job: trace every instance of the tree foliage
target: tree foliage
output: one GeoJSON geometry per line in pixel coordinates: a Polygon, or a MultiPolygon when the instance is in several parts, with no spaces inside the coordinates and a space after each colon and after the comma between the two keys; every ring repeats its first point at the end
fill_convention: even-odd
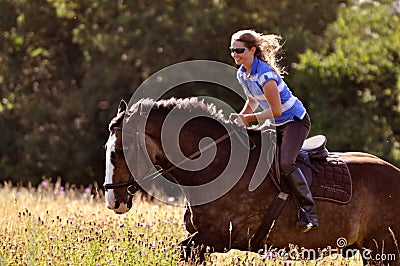
{"type": "Polygon", "coordinates": [[[332,147],[341,150],[358,150],[367,151],[385,158],[398,164],[400,157],[399,151],[400,145],[400,34],[399,11],[391,1],[370,1],[359,5],[340,9],[338,19],[330,25],[325,34],[323,50],[316,52],[308,50],[300,56],[300,63],[297,68],[296,83],[307,100],[314,119],[314,132],[326,133],[329,137],[332,147]]]}
{"type": "MultiPolygon", "coordinates": [[[[371,16],[362,15],[358,18],[350,12],[364,13],[374,6],[368,5],[342,8],[337,21],[337,9],[351,1],[305,0],[262,1],[258,0],[159,1],[61,0],[1,0],[0,6],[0,122],[3,132],[0,144],[0,179],[8,179],[37,182],[44,176],[60,177],[71,183],[86,183],[103,180],[104,166],[104,153],[101,148],[108,136],[107,125],[121,98],[129,99],[137,87],[151,74],[174,63],[195,59],[207,59],[233,64],[228,49],[231,34],[239,29],[252,28],[260,32],[280,34],[284,37],[286,52],[282,63],[289,70],[288,82],[309,106],[317,131],[341,138],[331,142],[334,148],[372,150],[374,144],[378,153],[392,160],[395,152],[380,142],[383,135],[389,142],[398,141],[396,130],[399,82],[398,77],[398,34],[398,24],[394,19],[398,17],[386,3],[371,16]],[[339,132],[332,133],[332,120],[347,126],[339,132]],[[360,124],[359,135],[350,133],[355,121],[360,124]],[[370,25],[370,32],[378,44],[370,40],[365,30],[366,25],[370,25]],[[304,52],[297,69],[292,69],[292,63],[298,63],[298,55],[304,52]],[[348,120],[335,117],[335,113],[347,114],[348,120]],[[357,45],[355,37],[364,38],[361,45],[357,45]],[[358,31],[353,25],[349,28],[350,23],[360,25],[358,31]],[[365,117],[359,121],[355,117],[365,117]],[[369,127],[369,122],[377,128],[369,127]]],[[[228,96],[223,92],[213,92],[204,87],[193,86],[186,90],[186,95],[211,94],[222,99],[228,96]]]]}

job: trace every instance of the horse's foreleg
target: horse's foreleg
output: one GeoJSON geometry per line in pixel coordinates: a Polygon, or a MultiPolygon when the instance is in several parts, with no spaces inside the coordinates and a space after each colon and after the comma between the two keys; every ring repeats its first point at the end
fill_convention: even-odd
{"type": "Polygon", "coordinates": [[[178,246],[181,250],[180,259],[187,262],[200,262],[204,261],[204,251],[202,251],[203,247],[197,243],[196,238],[199,232],[195,232],[195,233],[191,235],[181,242],[180,242],[178,246]]]}
{"type": "Polygon", "coordinates": [[[204,243],[207,243],[206,239],[207,239],[206,235],[203,234],[203,235],[198,232],[195,232],[195,233],[191,235],[187,238],[181,242],[180,242],[178,246],[180,247],[181,251],[181,260],[188,262],[199,263],[200,263],[204,262],[205,258],[205,253],[208,252],[214,252],[214,247],[210,246],[204,243]]]}

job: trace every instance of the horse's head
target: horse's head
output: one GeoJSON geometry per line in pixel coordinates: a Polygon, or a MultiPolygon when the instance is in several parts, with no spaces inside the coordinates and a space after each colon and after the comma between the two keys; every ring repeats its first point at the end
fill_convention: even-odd
{"type": "Polygon", "coordinates": [[[135,182],[126,162],[124,154],[124,149],[122,139],[122,130],[123,122],[127,108],[127,104],[123,101],[120,102],[117,114],[112,120],[109,125],[109,130],[110,134],[107,142],[105,146],[106,154],[106,163],[105,184],[104,184],[107,208],[114,210],[117,214],[127,213],[132,206],[132,194],[136,192],[139,188],[138,184],[135,182]]]}

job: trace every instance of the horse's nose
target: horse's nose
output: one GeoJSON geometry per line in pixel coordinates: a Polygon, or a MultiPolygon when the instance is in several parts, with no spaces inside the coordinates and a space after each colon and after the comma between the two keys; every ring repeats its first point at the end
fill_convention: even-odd
{"type": "Polygon", "coordinates": [[[112,210],[116,213],[118,214],[122,214],[128,212],[131,206],[129,207],[128,208],[128,204],[121,201],[117,199],[116,198],[113,193],[113,192],[108,191],[107,193],[106,191],[106,205],[108,209],[112,210]]]}
{"type": "Polygon", "coordinates": [[[113,210],[118,209],[120,207],[120,203],[116,198],[113,191],[106,191],[105,195],[106,197],[106,205],[108,209],[113,210]]]}
{"type": "Polygon", "coordinates": [[[113,200],[115,201],[107,201],[106,204],[107,208],[111,210],[115,210],[119,208],[121,204],[120,203],[118,200],[113,200]]]}
{"type": "Polygon", "coordinates": [[[122,203],[121,203],[118,201],[116,201],[115,206],[114,212],[118,214],[123,214],[129,211],[131,209],[126,205],[128,204],[122,203]]]}

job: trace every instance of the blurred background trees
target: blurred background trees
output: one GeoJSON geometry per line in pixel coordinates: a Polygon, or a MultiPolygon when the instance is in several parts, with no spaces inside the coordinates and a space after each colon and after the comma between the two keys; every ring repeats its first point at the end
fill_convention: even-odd
{"type": "MultiPolygon", "coordinates": [[[[400,56],[399,1],[384,0],[356,2],[352,1],[306,0],[261,1],[255,0],[164,1],[56,0],[1,0],[0,5],[0,123],[2,130],[0,145],[0,180],[6,180],[39,182],[43,176],[54,177],[60,176],[70,183],[86,184],[95,181],[102,182],[104,174],[104,154],[102,147],[108,136],[107,126],[122,98],[128,100],[139,85],[151,74],[174,63],[196,59],[208,59],[234,65],[228,50],[231,34],[239,29],[251,28],[260,32],[280,34],[285,40],[285,57],[281,62],[290,74],[284,78],[308,108],[313,122],[312,134],[327,134],[329,150],[357,150],[373,153],[399,166],[400,118],[400,56]]],[[[184,95],[205,95],[212,92],[193,86],[184,95]]],[[[221,99],[228,97],[222,91],[211,94],[221,99]]]]}
{"type": "Polygon", "coordinates": [[[337,20],[330,25],[324,34],[324,43],[319,51],[313,51],[309,49],[304,53],[299,55],[300,61],[293,79],[293,84],[303,98],[307,99],[307,103],[314,122],[313,127],[313,132],[323,133],[329,136],[329,144],[337,150],[356,151],[367,151],[390,161],[396,165],[400,166],[400,115],[400,23],[399,19],[400,9],[400,2],[385,1],[379,2],[369,1],[363,4],[340,9],[337,20]]]}

